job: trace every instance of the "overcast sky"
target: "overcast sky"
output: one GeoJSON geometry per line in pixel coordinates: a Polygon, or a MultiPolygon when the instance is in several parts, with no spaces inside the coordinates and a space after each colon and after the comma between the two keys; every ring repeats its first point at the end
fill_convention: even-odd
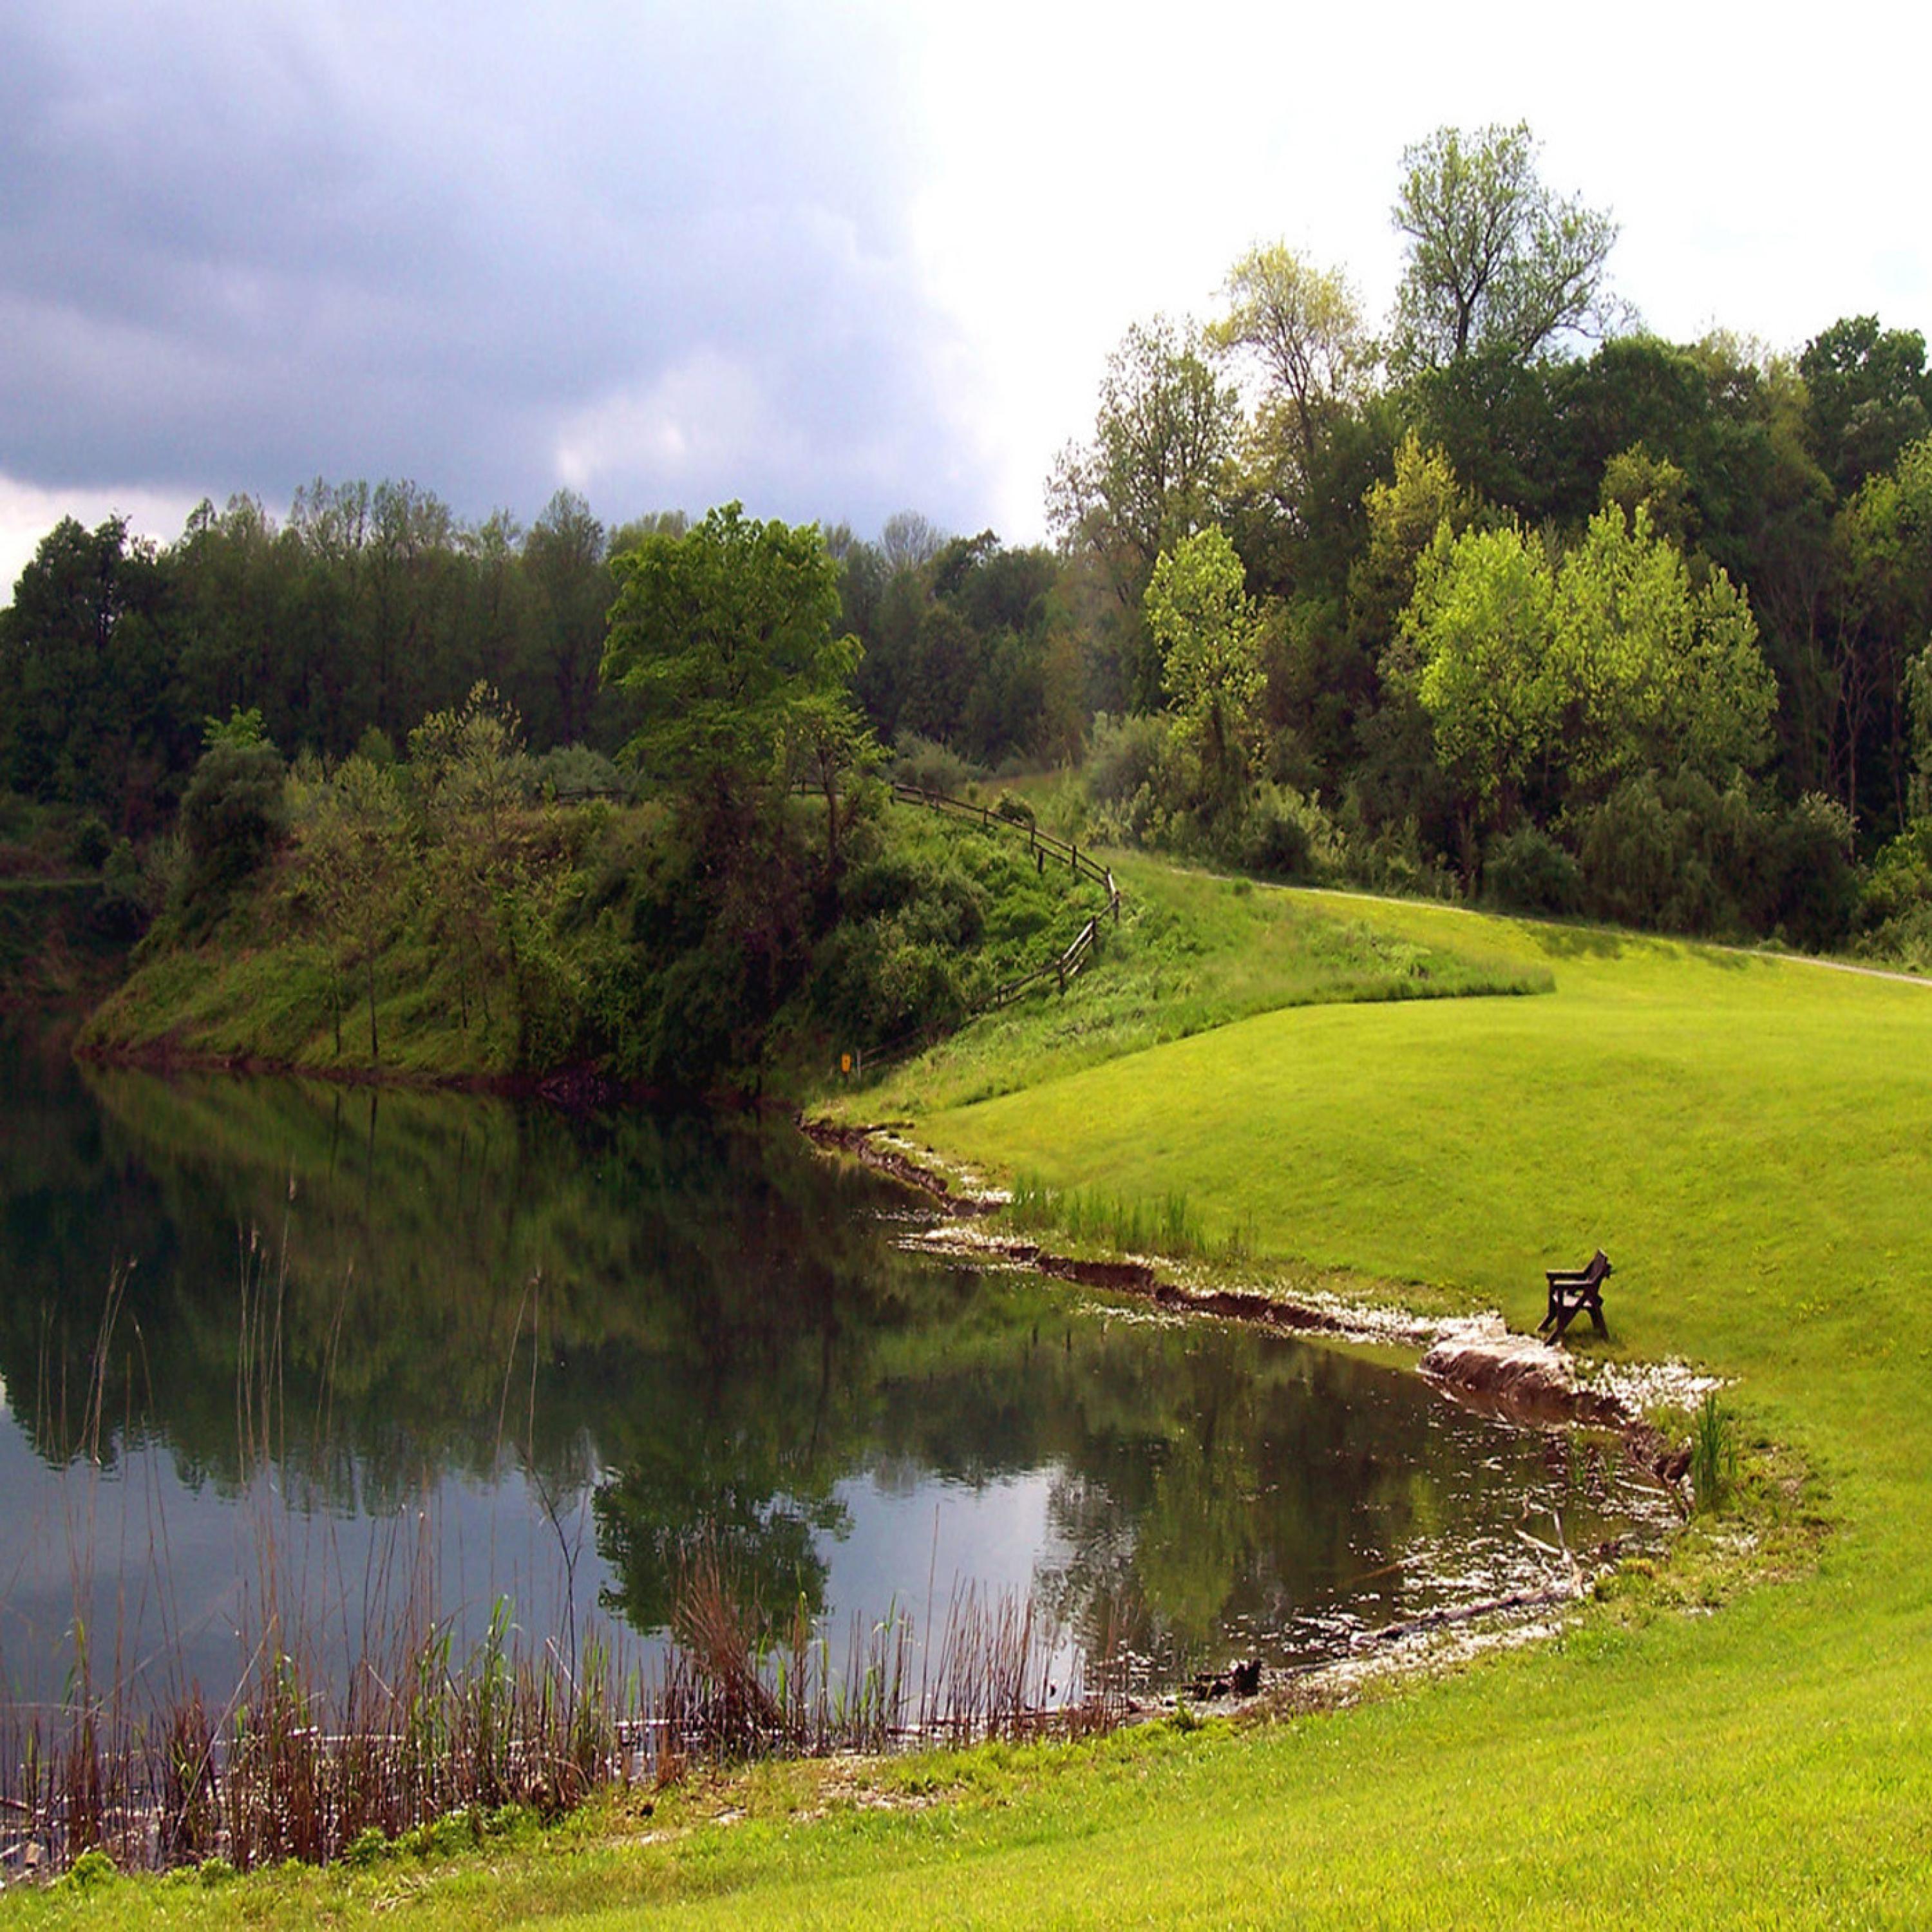
{"type": "Polygon", "coordinates": [[[1089,429],[1102,363],[1130,323],[1161,310],[1208,316],[1228,264],[1255,241],[1281,239],[1347,272],[1379,318],[1401,268],[1388,218],[1402,148],[1440,125],[1529,121],[1549,184],[1616,214],[1613,287],[1654,329],[1683,339],[1718,325],[1790,351],[1841,314],[1932,332],[1922,124],[1928,31],[1915,8],[1841,4],[1789,40],[1772,12],[1732,5],[1247,7],[838,5],[410,4],[410,0],[13,0],[0,16],[0,596],[57,517],[118,511],[166,540],[199,498],[252,492],[279,516],[305,479],[409,477],[474,518],[502,506],[528,522],[560,485],[581,490],[604,520],[740,497],[755,514],[848,520],[864,535],[905,507],[950,530],[1037,539],[1054,452],[1089,429]]]}

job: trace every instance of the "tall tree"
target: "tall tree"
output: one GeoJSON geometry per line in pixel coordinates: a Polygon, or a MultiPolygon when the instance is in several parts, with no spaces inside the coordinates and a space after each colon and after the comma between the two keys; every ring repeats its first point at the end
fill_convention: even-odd
{"type": "Polygon", "coordinates": [[[817,527],[747,519],[736,502],[714,509],[682,536],[656,532],[611,562],[618,588],[602,663],[603,677],[632,694],[643,709],[644,723],[626,748],[650,777],[676,789],[702,808],[744,808],[780,777],[779,748],[795,714],[844,694],[859,657],[856,640],[834,632],[841,611],[838,572],[817,527]]]}
{"type": "Polygon", "coordinates": [[[1405,151],[1393,223],[1408,240],[1408,260],[1398,292],[1396,346],[1398,363],[1412,370],[1440,369],[1488,349],[1527,362],[1566,332],[1586,332],[1606,322],[1603,272],[1618,230],[1609,215],[1552,193],[1537,172],[1537,145],[1526,124],[1483,128],[1471,138],[1448,126],[1405,151]]]}
{"type": "Polygon", "coordinates": [[[1058,458],[1047,488],[1049,520],[1066,549],[1088,552],[1099,562],[1127,622],[1124,649],[1130,694],[1141,709],[1153,709],[1160,701],[1158,658],[1142,649],[1137,624],[1142,596],[1159,555],[1214,520],[1240,420],[1238,394],[1216,374],[1197,326],[1156,317],[1150,324],[1134,326],[1108,360],[1090,442],[1070,446],[1058,458]]]}
{"type": "Polygon", "coordinates": [[[1403,622],[1413,654],[1417,694],[1434,722],[1437,754],[1498,824],[1509,821],[1517,788],[1540,765],[1554,806],[1600,796],[1628,777],[1690,770],[1720,785],[1762,762],[1777,694],[1746,599],[1720,569],[1694,586],[1681,553],[1657,536],[1641,503],[1630,517],[1612,506],[1592,519],[1581,542],[1554,565],[1544,544],[1511,526],[1434,545],[1418,574],[1415,596],[1403,622]]]}
{"type": "Polygon", "coordinates": [[[1882,329],[1876,316],[1868,315],[1839,320],[1807,344],[1798,362],[1808,392],[1808,416],[1814,453],[1841,498],[1850,498],[1869,476],[1891,468],[1909,443],[1924,436],[1932,424],[1932,376],[1925,368],[1925,339],[1918,330],[1882,329]]]}
{"type": "Polygon", "coordinates": [[[1263,389],[1256,437],[1268,467],[1277,473],[1276,490],[1298,518],[1331,418],[1364,386],[1376,359],[1358,301],[1340,272],[1317,268],[1280,243],[1252,249],[1233,266],[1224,286],[1228,310],[1208,332],[1207,340],[1215,349],[1245,353],[1261,376],[1263,389]]]}
{"type": "Polygon", "coordinates": [[[1067,544],[1090,548],[1106,561],[1122,602],[1137,603],[1159,554],[1214,519],[1223,469],[1232,452],[1240,414],[1238,396],[1215,373],[1196,326],[1156,317],[1150,325],[1135,324],[1108,360],[1091,442],[1063,452],[1048,487],[1052,525],[1067,544]]]}
{"type": "Polygon", "coordinates": [[[538,716],[544,741],[561,746],[590,742],[598,690],[598,675],[606,620],[614,588],[605,555],[605,532],[583,497],[566,490],[556,492],[524,540],[521,562],[538,598],[539,658],[544,706],[538,716]]]}
{"type": "Polygon", "coordinates": [[[1148,626],[1161,652],[1162,685],[1201,762],[1204,802],[1215,808],[1233,804],[1244,781],[1255,707],[1264,683],[1260,659],[1261,620],[1245,590],[1243,568],[1227,536],[1216,527],[1190,536],[1157,560],[1145,596],[1148,626]]]}
{"type": "Polygon", "coordinates": [[[40,799],[88,804],[137,835],[150,830],[170,805],[174,781],[192,762],[199,744],[176,674],[178,651],[166,572],[152,544],[129,538],[124,518],[112,517],[92,532],[65,518],[42,541],[16,584],[12,605],[0,614],[0,782],[40,799]]]}

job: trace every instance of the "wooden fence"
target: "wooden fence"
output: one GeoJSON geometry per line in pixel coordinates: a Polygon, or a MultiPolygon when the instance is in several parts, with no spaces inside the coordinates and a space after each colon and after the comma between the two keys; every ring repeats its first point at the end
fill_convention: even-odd
{"type": "MultiPolygon", "coordinates": [[[[1068,984],[1096,957],[1103,918],[1119,924],[1122,896],[1111,871],[1076,845],[1040,830],[1028,820],[1002,814],[998,809],[896,780],[890,787],[894,802],[919,806],[978,823],[985,828],[1024,836],[1041,872],[1048,861],[1065,864],[1074,875],[1102,886],[1108,897],[1105,911],[1090,917],[1065,950],[994,988],[975,1011],[998,1010],[1049,986],[1064,995],[1068,984]]],[[[942,1029],[926,1028],[853,1057],[848,1070],[856,1074],[907,1058],[939,1038],[942,1029]]]]}

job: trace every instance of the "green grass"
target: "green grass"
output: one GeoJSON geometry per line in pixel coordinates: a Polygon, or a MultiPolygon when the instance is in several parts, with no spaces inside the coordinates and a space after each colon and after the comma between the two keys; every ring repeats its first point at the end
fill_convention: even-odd
{"type": "MultiPolygon", "coordinates": [[[[1263,1256],[1295,1268],[1343,1269],[1502,1308],[1522,1328],[1542,1313],[1541,1268],[1610,1250],[1611,1352],[1636,1360],[1682,1354],[1722,1372],[1747,1474],[1775,1439],[1808,1465],[1832,1526],[1813,1559],[1762,1563],[1769,1579],[1728,1593],[1702,1581],[1738,1520],[1700,1516],[1661,1579],[1636,1564],[1559,1640],[1336,1712],[1245,1731],[1158,1730],[1083,1750],[982,1754],[936,1772],[942,1802],[877,1805],[812,1795],[812,1773],[687,1799],[674,1823],[615,1822],[443,1868],[278,1880],[247,1896],[261,1915],[314,1921],[406,1899],[411,1923],[892,1924],[1910,1926],[1932,1917],[1932,989],[1664,942],[1297,894],[1286,904],[1414,945],[1553,976],[1550,998],[1288,1007],[1042,1080],[1022,1093],[920,1114],[926,1139],[993,1170],[1132,1201],[1184,1195],[1208,1223],[1246,1220],[1263,1256]]],[[[124,1922],[215,1923],[221,1894],[117,1882],[87,1900],[9,1902],[20,1922],[124,1922]]]]}
{"type": "MultiPolygon", "coordinates": [[[[921,1115],[1005,1093],[1283,1007],[1546,992],[1553,982],[1548,968],[1472,926],[1435,930],[1424,938],[1360,915],[1347,901],[1320,903],[1131,854],[1108,855],[1125,896],[1119,924],[1102,921],[1099,962],[1063,997],[1046,991],[991,1015],[870,1087],[830,1099],[834,1108],[856,1119],[921,1115]]],[[[1083,919],[1096,895],[1090,887],[1082,894],[1083,919]]]]}

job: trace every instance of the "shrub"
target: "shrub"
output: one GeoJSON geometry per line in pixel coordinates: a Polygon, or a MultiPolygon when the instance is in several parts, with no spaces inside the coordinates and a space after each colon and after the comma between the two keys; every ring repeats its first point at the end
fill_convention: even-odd
{"type": "Polygon", "coordinates": [[[597,796],[628,798],[633,786],[611,759],[598,752],[578,744],[554,749],[536,761],[535,774],[540,794],[564,803],[597,796]]]}
{"type": "Polygon", "coordinates": [[[68,846],[68,856],[72,865],[88,872],[101,871],[113,850],[113,841],[106,824],[97,815],[89,814],[82,818],[74,829],[68,846]]]}
{"type": "Polygon", "coordinates": [[[977,769],[945,746],[909,733],[901,735],[895,748],[890,776],[896,781],[950,796],[962,796],[980,775],[977,769]]]}
{"type": "MultiPolygon", "coordinates": [[[[1820,950],[1838,943],[1849,934],[1860,910],[1860,880],[1853,860],[1853,828],[1850,813],[1836,801],[1816,793],[1807,794],[1786,813],[1776,830],[1778,888],[1774,917],[1794,944],[1820,950]]],[[[1923,896],[1932,905],[1932,890],[1923,896]]]]}
{"type": "Polygon", "coordinates": [[[236,889],[265,862],[286,830],[283,760],[272,746],[216,742],[200,759],[184,796],[179,821],[186,856],[176,896],[178,909],[190,926],[208,923],[224,910],[236,889]]]}
{"type": "Polygon", "coordinates": [[[1095,717],[1086,772],[1088,796],[1095,805],[1118,808],[1127,804],[1139,793],[1156,790],[1168,761],[1171,733],[1168,719],[1157,716],[1125,716],[1114,720],[1102,712],[1095,717]]]}
{"type": "Polygon", "coordinates": [[[1264,782],[1256,788],[1241,819],[1236,856],[1245,868],[1268,878],[1325,879],[1340,875],[1346,869],[1342,840],[1334,824],[1316,796],[1306,796],[1291,786],[1264,782]]]}
{"type": "Polygon", "coordinates": [[[1486,892],[1498,907],[1521,913],[1562,914],[1574,912],[1580,899],[1581,877],[1576,860],[1556,840],[1534,824],[1526,823],[1492,844],[1485,865],[1484,884],[1486,892]]]}

